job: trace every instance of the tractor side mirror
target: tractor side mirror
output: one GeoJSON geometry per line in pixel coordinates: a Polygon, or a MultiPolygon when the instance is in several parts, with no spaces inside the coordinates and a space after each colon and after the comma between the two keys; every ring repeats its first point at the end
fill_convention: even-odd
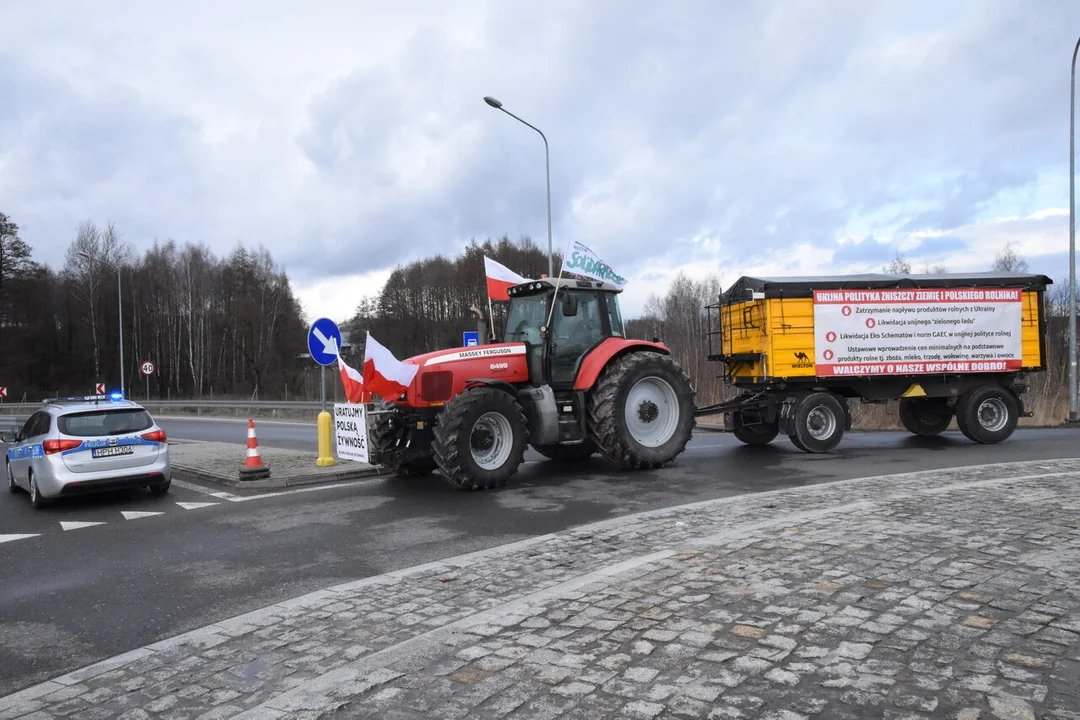
{"type": "Polygon", "coordinates": [[[578,296],[568,293],[564,295],[563,300],[562,313],[564,317],[572,317],[577,315],[578,311],[578,296]]]}

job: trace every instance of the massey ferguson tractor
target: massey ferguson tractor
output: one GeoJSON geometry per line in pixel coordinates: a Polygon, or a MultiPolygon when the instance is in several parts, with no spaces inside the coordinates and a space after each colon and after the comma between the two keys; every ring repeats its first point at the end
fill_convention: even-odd
{"type": "Polygon", "coordinates": [[[597,453],[624,469],[658,468],[683,452],[695,426],[695,392],[687,375],[672,359],[665,344],[626,339],[617,296],[622,289],[600,281],[562,279],[559,285],[547,278],[510,287],[505,342],[429,353],[405,360],[420,367],[407,391],[393,403],[383,403],[369,411],[369,434],[374,461],[403,476],[426,476],[436,470],[456,488],[480,491],[505,485],[518,471],[527,445],[553,461],[584,460],[597,453]]]}

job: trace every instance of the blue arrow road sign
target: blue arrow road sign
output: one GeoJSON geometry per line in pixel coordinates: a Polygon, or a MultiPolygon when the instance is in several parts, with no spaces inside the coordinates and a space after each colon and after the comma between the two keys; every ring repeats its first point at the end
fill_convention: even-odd
{"type": "Polygon", "coordinates": [[[470,347],[479,346],[479,331],[465,331],[463,334],[463,345],[466,347],[470,347]]]}
{"type": "Polygon", "coordinates": [[[339,328],[332,320],[325,318],[320,318],[311,325],[307,339],[309,352],[314,360],[321,365],[326,366],[336,362],[341,345],[342,337],[339,328]]]}

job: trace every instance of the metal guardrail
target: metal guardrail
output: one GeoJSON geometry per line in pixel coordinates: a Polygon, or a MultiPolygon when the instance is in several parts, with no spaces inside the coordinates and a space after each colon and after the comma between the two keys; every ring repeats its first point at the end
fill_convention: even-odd
{"type": "MultiPolygon", "coordinates": [[[[180,410],[229,410],[240,411],[257,410],[270,411],[293,410],[322,410],[322,403],[317,401],[264,401],[188,400],[142,400],[132,398],[130,399],[149,409],[159,408],[170,408],[180,410]]],[[[13,420],[10,416],[29,415],[41,408],[44,403],[0,403],[0,419],[13,420]]],[[[328,399],[327,406],[332,407],[333,401],[328,399]]]]}

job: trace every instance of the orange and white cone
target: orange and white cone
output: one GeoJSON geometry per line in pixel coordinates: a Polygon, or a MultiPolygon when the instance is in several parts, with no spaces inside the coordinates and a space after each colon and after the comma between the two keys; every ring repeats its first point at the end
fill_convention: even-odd
{"type": "Polygon", "coordinates": [[[247,434],[247,452],[244,465],[240,470],[240,479],[245,480],[251,480],[269,477],[270,473],[269,468],[263,464],[259,450],[253,420],[249,418],[249,422],[247,434]]]}

